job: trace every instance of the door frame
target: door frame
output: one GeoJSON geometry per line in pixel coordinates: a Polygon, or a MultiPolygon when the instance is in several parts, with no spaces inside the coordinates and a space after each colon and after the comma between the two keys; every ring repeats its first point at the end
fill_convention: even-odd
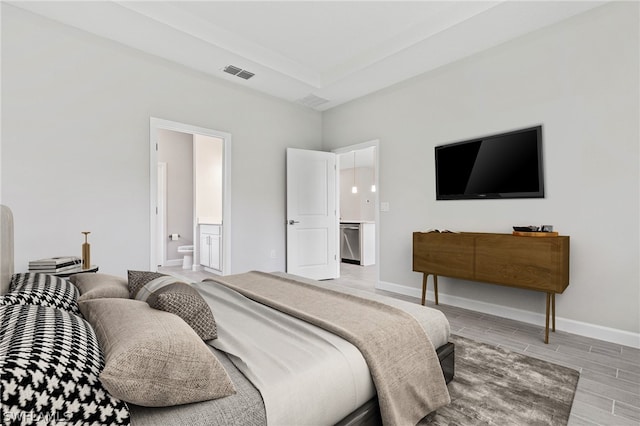
{"type": "MultiPolygon", "coordinates": [[[[150,117],[150,163],[150,201],[149,206],[150,228],[150,252],[149,267],[152,272],[157,270],[158,237],[157,216],[158,202],[157,197],[158,193],[157,162],[158,130],[162,129],[191,134],[197,134],[223,139],[223,170],[222,195],[223,199],[222,218],[222,275],[227,275],[231,273],[231,164],[232,138],[230,133],[220,131],[154,117],[150,117]]],[[[193,222],[194,226],[194,263],[198,260],[199,251],[197,248],[198,244],[197,225],[197,219],[194,212],[193,222]]]]}
{"type": "MultiPolygon", "coordinates": [[[[166,236],[167,232],[166,224],[167,210],[166,202],[167,194],[167,162],[157,162],[157,171],[158,179],[157,183],[158,187],[157,212],[157,218],[156,237],[161,230],[166,236]]],[[[162,266],[165,266],[167,262],[167,244],[165,239],[161,239],[158,243],[156,252],[160,258],[156,258],[156,262],[162,266]]]]}
{"type": "MultiPolygon", "coordinates": [[[[375,221],[375,262],[376,278],[375,287],[378,288],[380,280],[380,186],[379,182],[380,158],[380,143],[379,139],[376,139],[331,150],[337,155],[337,166],[340,171],[340,154],[343,154],[372,147],[375,147],[375,156],[374,163],[375,177],[374,182],[376,186],[376,194],[374,202],[374,207],[375,211],[374,215],[375,221]]],[[[340,173],[337,172],[338,188],[341,188],[340,183],[340,173]]],[[[338,201],[338,208],[339,210],[340,192],[339,190],[337,195],[338,201]]],[[[338,229],[338,242],[339,238],[340,229],[338,229]]]]}

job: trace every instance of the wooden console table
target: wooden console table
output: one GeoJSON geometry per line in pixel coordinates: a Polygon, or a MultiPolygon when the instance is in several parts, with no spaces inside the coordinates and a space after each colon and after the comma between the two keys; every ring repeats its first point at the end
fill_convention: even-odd
{"type": "Polygon", "coordinates": [[[546,312],[545,343],[548,343],[550,313],[552,320],[552,330],[555,331],[555,294],[563,292],[569,284],[569,236],[535,237],[488,233],[465,233],[413,232],[413,271],[423,272],[422,304],[425,304],[428,275],[433,275],[434,283],[435,303],[438,304],[438,296],[437,279],[438,275],[455,278],[496,284],[544,292],[546,293],[546,312]]]}

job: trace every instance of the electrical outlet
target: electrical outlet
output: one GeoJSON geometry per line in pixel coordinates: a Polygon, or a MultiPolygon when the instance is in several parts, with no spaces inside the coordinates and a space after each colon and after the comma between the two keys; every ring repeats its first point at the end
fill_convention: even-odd
{"type": "Polygon", "coordinates": [[[270,252],[270,258],[272,259],[276,259],[277,255],[276,257],[276,250],[274,249],[273,248],[270,252]]]}
{"type": "Polygon", "coordinates": [[[384,212],[388,212],[390,209],[390,207],[389,202],[381,202],[380,205],[380,211],[384,212]]]}

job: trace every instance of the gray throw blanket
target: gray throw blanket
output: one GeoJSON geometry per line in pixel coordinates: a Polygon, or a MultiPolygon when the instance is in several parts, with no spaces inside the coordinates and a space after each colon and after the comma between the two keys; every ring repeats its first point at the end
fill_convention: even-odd
{"type": "Polygon", "coordinates": [[[368,364],[377,392],[383,423],[387,425],[414,425],[429,413],[449,403],[450,398],[436,352],[428,337],[413,317],[399,309],[374,301],[317,287],[286,278],[260,272],[250,272],[241,274],[206,280],[220,283],[256,301],[325,329],[347,340],[358,348],[368,364]]]}

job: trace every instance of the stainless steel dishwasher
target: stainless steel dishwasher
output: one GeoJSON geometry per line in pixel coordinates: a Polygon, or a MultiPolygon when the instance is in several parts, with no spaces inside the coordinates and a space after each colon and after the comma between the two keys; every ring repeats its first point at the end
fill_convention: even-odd
{"type": "Polygon", "coordinates": [[[341,231],[341,256],[342,262],[356,264],[360,264],[361,259],[360,236],[360,228],[358,224],[352,223],[343,223],[340,225],[341,231]]]}

